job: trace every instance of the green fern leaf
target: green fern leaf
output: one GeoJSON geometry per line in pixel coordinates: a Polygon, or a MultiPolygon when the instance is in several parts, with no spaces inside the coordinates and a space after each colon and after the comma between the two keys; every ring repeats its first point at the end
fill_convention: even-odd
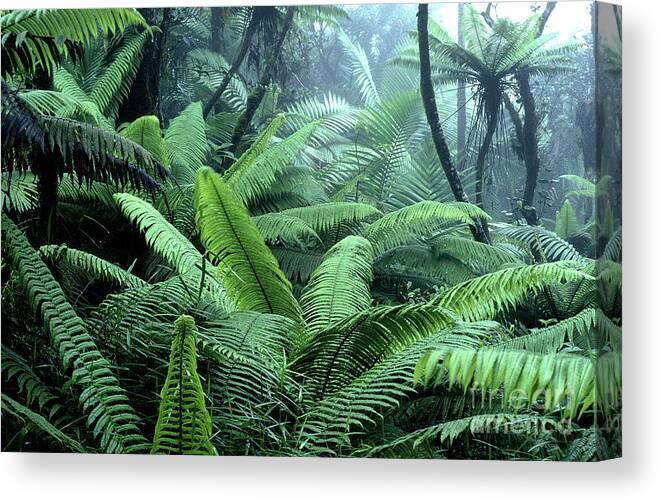
{"type": "Polygon", "coordinates": [[[238,309],[278,314],[301,322],[301,309],[291,293],[291,286],[278,266],[277,262],[265,243],[244,207],[221,178],[209,168],[202,168],[197,173],[195,196],[196,220],[201,233],[200,237],[213,263],[217,265],[220,280],[238,309]]]}
{"type": "Polygon", "coordinates": [[[212,430],[211,419],[205,405],[205,395],[197,372],[196,351],[196,340],[197,330],[192,317],[183,315],[175,323],[175,335],[172,343],[168,373],[161,394],[161,400],[151,454],[216,455],[216,452],[210,441],[212,430]]]}

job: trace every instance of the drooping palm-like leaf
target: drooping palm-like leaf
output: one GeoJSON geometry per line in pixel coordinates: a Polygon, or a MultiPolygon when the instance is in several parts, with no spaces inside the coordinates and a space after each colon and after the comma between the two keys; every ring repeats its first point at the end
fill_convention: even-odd
{"type": "Polygon", "coordinates": [[[301,322],[301,310],[291,291],[291,287],[247,212],[245,208],[218,174],[207,168],[202,168],[197,173],[195,196],[196,219],[200,232],[200,237],[212,261],[218,268],[219,278],[233,302],[239,310],[278,314],[301,322]]]}
{"type": "Polygon", "coordinates": [[[189,316],[181,316],[174,324],[175,335],[172,344],[167,377],[163,386],[158,418],[156,425],[151,454],[170,454],[215,455],[216,452],[210,441],[212,430],[211,419],[205,405],[205,395],[197,372],[196,349],[196,339],[197,331],[193,318],[189,316]]]}
{"type": "Polygon", "coordinates": [[[349,236],[334,245],[326,254],[322,263],[312,274],[308,283],[301,296],[300,301],[307,326],[308,335],[313,337],[320,331],[325,329],[343,319],[358,313],[367,308],[371,304],[370,287],[372,276],[372,267],[373,253],[371,244],[364,238],[357,236],[349,236]]]}
{"type": "Polygon", "coordinates": [[[60,287],[23,234],[10,219],[3,215],[2,228],[13,268],[26,292],[31,307],[40,318],[51,338],[53,344],[59,354],[61,364],[65,369],[72,368],[71,378],[80,389],[79,399],[84,411],[88,415],[87,426],[100,441],[102,447],[109,453],[143,451],[146,444],[137,425],[139,421],[111,368],[109,361],[101,354],[86,326],[67,301],[60,287]]]}

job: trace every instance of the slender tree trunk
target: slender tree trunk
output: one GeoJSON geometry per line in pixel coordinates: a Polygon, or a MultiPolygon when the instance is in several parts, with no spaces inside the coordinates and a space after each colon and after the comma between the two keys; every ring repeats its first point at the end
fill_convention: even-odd
{"type": "MultiPolygon", "coordinates": [[[[462,202],[470,202],[463,188],[461,180],[453,163],[439,119],[431,75],[431,70],[429,52],[428,27],[428,4],[419,4],[417,20],[420,61],[420,83],[421,93],[427,119],[436,151],[455,199],[462,202]]],[[[485,243],[490,243],[487,226],[480,221],[476,219],[471,229],[476,240],[485,243]]]]}
{"type": "Polygon", "coordinates": [[[517,74],[516,78],[521,95],[525,118],[523,122],[523,137],[522,145],[526,169],[526,177],[522,201],[522,213],[529,225],[536,225],[538,222],[538,216],[534,204],[534,198],[539,174],[540,164],[537,139],[538,119],[536,112],[534,97],[530,88],[529,75],[527,71],[517,74]]]}
{"type": "Polygon", "coordinates": [[[203,115],[205,119],[214,108],[215,105],[222,95],[243,62],[250,47],[253,37],[258,25],[258,17],[253,10],[252,16],[245,33],[238,52],[236,55],[232,64],[226,73],[221,83],[205,106],[203,111],[203,115]]]}
{"type": "Polygon", "coordinates": [[[257,87],[252,91],[248,97],[245,111],[239,116],[232,135],[231,142],[232,144],[231,149],[232,153],[236,153],[241,139],[247,130],[254,115],[262,101],[271,82],[276,63],[287,35],[292,25],[296,7],[288,7],[281,30],[276,39],[267,58],[257,87]]]}
{"type": "MultiPolygon", "coordinates": [[[[465,84],[460,82],[457,91],[457,144],[458,156],[460,159],[465,155],[466,141],[466,97],[465,84]]],[[[464,4],[460,2],[458,4],[458,45],[463,48],[465,44],[463,28],[464,4]]]]}
{"type": "Polygon", "coordinates": [[[145,43],[141,64],[126,101],[120,106],[118,122],[130,122],[144,115],[154,115],[158,117],[162,125],[163,119],[161,105],[160,79],[162,66],[161,62],[171,17],[171,8],[162,9],[138,9],[149,25],[158,24],[159,10],[162,10],[162,16],[159,25],[160,31],[154,34],[153,38],[145,43]]]}
{"type": "Polygon", "coordinates": [[[486,158],[491,145],[494,134],[496,130],[497,122],[497,115],[494,114],[493,116],[489,116],[485,136],[478,152],[478,156],[476,162],[476,168],[475,177],[476,181],[475,192],[476,205],[483,209],[483,190],[484,170],[486,158]]]}

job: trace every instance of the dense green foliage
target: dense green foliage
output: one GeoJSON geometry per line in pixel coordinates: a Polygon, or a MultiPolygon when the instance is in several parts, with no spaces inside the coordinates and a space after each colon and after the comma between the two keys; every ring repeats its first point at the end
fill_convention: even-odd
{"type": "MultiPolygon", "coordinates": [[[[324,7],[265,7],[10,11],[2,13],[2,450],[120,453],[593,460],[616,456],[621,452],[621,229],[613,179],[577,162],[580,146],[561,159],[552,151],[561,117],[543,86],[534,89],[541,118],[536,133],[547,180],[535,178],[537,226],[529,224],[520,189],[530,179],[517,131],[522,82],[549,82],[572,73],[591,45],[553,42],[554,35],[538,34],[540,12],[521,22],[490,18],[469,6],[464,21],[465,46],[457,45],[440,20],[429,23],[432,72],[444,131],[471,203],[455,199],[432,141],[419,90],[420,69],[414,6],[324,7]],[[460,144],[455,113],[468,113],[468,142],[460,144]],[[470,90],[472,105],[457,107],[457,84],[470,90]],[[477,241],[472,231],[481,224],[489,230],[489,241],[477,241]]],[[[578,107],[577,96],[565,91],[564,108],[578,107]]]]}

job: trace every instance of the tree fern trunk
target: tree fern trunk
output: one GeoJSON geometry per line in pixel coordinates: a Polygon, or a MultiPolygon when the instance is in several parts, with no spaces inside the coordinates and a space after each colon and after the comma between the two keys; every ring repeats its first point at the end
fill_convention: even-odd
{"type": "Polygon", "coordinates": [[[534,97],[531,91],[528,71],[517,74],[516,78],[519,85],[525,117],[523,124],[523,140],[522,145],[526,169],[526,178],[522,200],[523,204],[523,214],[529,225],[536,225],[538,221],[537,213],[534,207],[534,197],[538,179],[540,164],[537,140],[538,118],[536,113],[534,97]]]}
{"type": "MultiPolygon", "coordinates": [[[[419,4],[417,25],[420,59],[420,86],[423,103],[427,119],[436,151],[455,199],[464,202],[470,202],[465,192],[460,178],[452,161],[442,128],[439,120],[431,74],[428,33],[428,4],[419,4]]],[[[481,221],[476,219],[472,228],[473,235],[476,240],[485,243],[490,243],[487,227],[481,221]]]]}
{"type": "Polygon", "coordinates": [[[476,170],[475,174],[476,178],[475,194],[476,204],[481,208],[483,208],[483,190],[484,170],[486,158],[496,129],[497,121],[497,115],[489,115],[485,136],[480,147],[476,163],[476,170]]]}

